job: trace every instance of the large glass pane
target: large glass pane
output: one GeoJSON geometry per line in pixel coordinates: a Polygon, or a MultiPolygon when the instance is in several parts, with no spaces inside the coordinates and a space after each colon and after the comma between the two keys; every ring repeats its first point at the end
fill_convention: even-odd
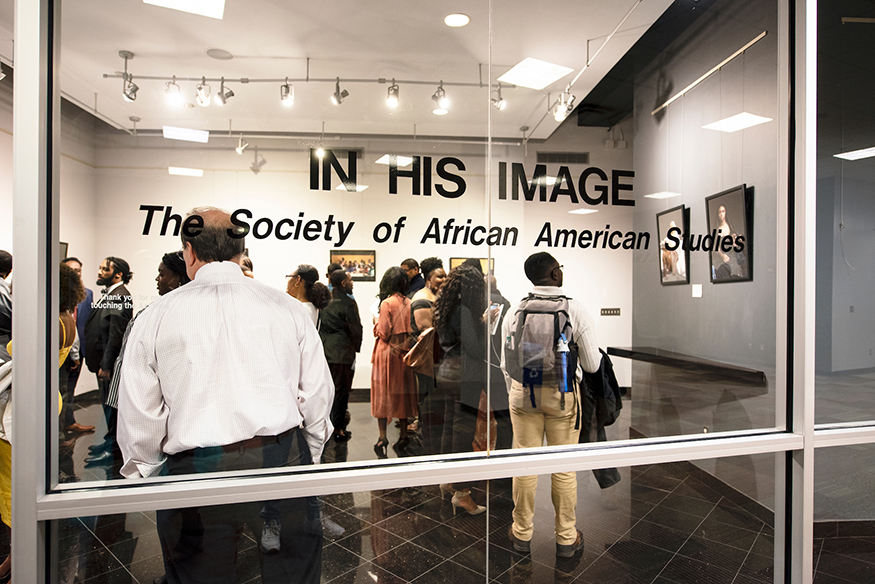
{"type": "Polygon", "coordinates": [[[872,391],[875,362],[871,322],[875,312],[875,306],[862,291],[872,285],[870,219],[875,211],[869,196],[875,177],[870,157],[875,138],[875,115],[868,105],[869,61],[861,51],[871,38],[871,24],[853,19],[872,17],[872,9],[844,1],[818,3],[818,49],[817,270],[816,369],[817,373],[816,422],[823,423],[867,420],[873,417],[872,391]]]}
{"type": "MultiPolygon", "coordinates": [[[[320,498],[272,502],[281,515],[278,544],[264,518],[265,502],[178,512],[157,511],[55,521],[59,582],[106,580],[150,583],[165,572],[161,540],[175,542],[181,532],[192,538],[192,525],[210,561],[204,569],[220,567],[225,574],[237,574],[229,581],[410,582],[711,582],[772,583],[773,519],[769,497],[750,498],[704,469],[723,466],[745,469],[736,459],[632,467],[558,476],[558,490],[551,494],[551,477],[547,476],[327,495],[320,498]],[[581,540],[559,549],[557,532],[581,533],[581,540]],[[457,508],[449,496],[469,490],[474,514],[467,513],[459,495],[457,508]],[[614,472],[617,482],[602,490],[594,475],[614,472]],[[210,547],[206,541],[224,528],[227,539],[210,547]],[[561,522],[555,521],[553,500],[564,509],[561,522]]],[[[186,568],[185,545],[166,545],[178,563],[171,570],[186,568]]]]}

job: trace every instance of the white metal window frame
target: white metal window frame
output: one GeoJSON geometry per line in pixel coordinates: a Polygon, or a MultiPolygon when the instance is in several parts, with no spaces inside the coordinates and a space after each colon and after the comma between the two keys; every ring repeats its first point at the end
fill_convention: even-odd
{"type": "Polygon", "coordinates": [[[178,481],[121,481],[76,488],[51,484],[55,460],[46,460],[48,430],[57,424],[57,416],[50,416],[46,396],[57,394],[56,354],[47,348],[57,346],[56,297],[48,267],[58,265],[58,158],[50,146],[58,143],[60,93],[57,89],[61,0],[15,0],[14,170],[14,248],[16,253],[15,312],[16,365],[13,380],[16,387],[51,387],[51,392],[17,392],[13,433],[13,578],[17,581],[49,582],[54,576],[47,561],[50,521],[57,519],[171,507],[216,504],[543,473],[614,466],[618,467],[769,453],[776,456],[775,582],[811,583],[812,575],[814,448],[875,443],[875,424],[865,423],[814,427],[815,225],[816,54],[817,40],[816,0],[779,0],[779,165],[789,170],[780,177],[778,193],[787,193],[787,205],[778,207],[778,257],[788,257],[788,265],[777,265],[777,364],[776,403],[776,428],[747,431],[612,442],[607,444],[536,449],[524,452],[494,452],[365,464],[356,467],[327,465],[297,472],[271,473],[256,477],[225,476],[178,481]]]}

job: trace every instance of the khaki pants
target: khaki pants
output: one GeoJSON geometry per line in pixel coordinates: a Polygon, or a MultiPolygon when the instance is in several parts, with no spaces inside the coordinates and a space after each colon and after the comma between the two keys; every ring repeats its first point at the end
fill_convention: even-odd
{"type": "MultiPolygon", "coordinates": [[[[578,444],[579,430],[574,429],[577,405],[573,393],[566,394],[565,409],[560,409],[560,395],[556,385],[535,386],[535,407],[532,406],[529,389],[514,380],[509,398],[514,437],[513,448],[543,447],[545,436],[547,445],[578,444]]],[[[555,533],[556,543],[566,545],[576,542],[576,517],[577,487],[576,472],[552,473],[552,500],[555,511],[555,533]]],[[[531,541],[533,534],[533,522],[538,475],[517,477],[513,478],[513,497],[514,505],[512,530],[515,537],[524,541],[531,541]]]]}

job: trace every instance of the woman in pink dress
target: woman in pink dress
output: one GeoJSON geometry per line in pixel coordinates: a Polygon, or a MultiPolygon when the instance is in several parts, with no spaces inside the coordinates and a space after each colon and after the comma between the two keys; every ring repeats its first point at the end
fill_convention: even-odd
{"type": "Polygon", "coordinates": [[[388,269],[381,280],[379,297],[381,301],[378,320],[373,330],[376,340],[372,357],[371,402],[371,413],[378,420],[379,438],[373,449],[379,458],[387,458],[388,440],[386,436],[388,420],[395,418],[401,419],[399,440],[392,447],[400,455],[409,444],[406,419],[417,416],[417,404],[413,371],[404,364],[402,359],[411,346],[411,303],[406,296],[409,284],[406,271],[398,266],[388,269]]]}

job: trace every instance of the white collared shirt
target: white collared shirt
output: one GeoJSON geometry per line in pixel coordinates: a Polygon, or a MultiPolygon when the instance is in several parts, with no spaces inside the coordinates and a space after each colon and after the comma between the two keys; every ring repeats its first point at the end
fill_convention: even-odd
{"type": "Polygon", "coordinates": [[[158,473],[167,455],[195,448],[225,445],[258,436],[277,435],[293,427],[302,426],[314,461],[318,462],[324,445],[333,429],[328,418],[335,391],[318,333],[303,306],[285,293],[244,276],[235,262],[214,262],[200,268],[193,281],[157,299],[138,316],[128,338],[120,377],[118,439],[125,460],[121,472],[125,477],[150,476],[158,473]]]}

